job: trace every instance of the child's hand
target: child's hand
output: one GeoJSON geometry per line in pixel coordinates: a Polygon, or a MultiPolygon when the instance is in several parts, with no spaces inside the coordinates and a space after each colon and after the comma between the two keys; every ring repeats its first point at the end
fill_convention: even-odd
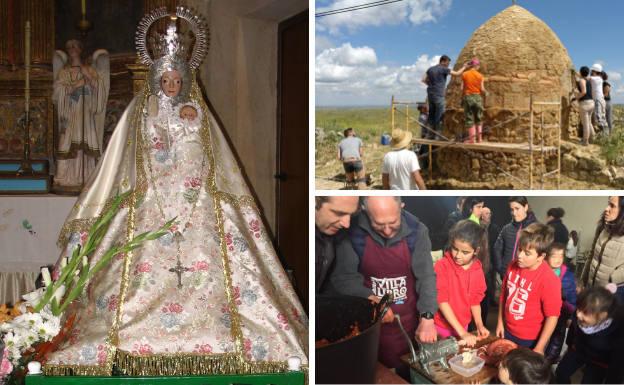
{"type": "Polygon", "coordinates": [[[496,336],[500,338],[504,338],[504,327],[502,323],[500,321],[497,325],[496,332],[496,336]]]}
{"type": "Polygon", "coordinates": [[[533,351],[542,355],[544,355],[544,348],[539,348],[536,346],[533,350],[533,351]]]}
{"type": "Polygon", "coordinates": [[[485,326],[481,325],[482,326],[478,326],[477,330],[478,332],[478,336],[484,338],[488,337],[490,334],[490,332],[485,326]]]}
{"type": "Polygon", "coordinates": [[[464,341],[466,346],[471,347],[475,346],[477,341],[477,337],[471,333],[467,332],[466,333],[460,336],[461,340],[464,341]]]}

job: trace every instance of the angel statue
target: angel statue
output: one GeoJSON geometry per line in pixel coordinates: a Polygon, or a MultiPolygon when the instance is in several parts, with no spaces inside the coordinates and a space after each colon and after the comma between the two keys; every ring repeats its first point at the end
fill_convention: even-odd
{"type": "Polygon", "coordinates": [[[110,375],[114,373],[143,376],[275,373],[288,370],[288,361],[300,361],[307,371],[308,322],[306,314],[273,248],[257,207],[218,122],[208,108],[196,80],[196,72],[207,51],[207,29],[202,20],[182,6],[171,16],[163,6],[141,19],[136,37],[140,60],[149,67],[145,86],[129,104],[117,124],[106,151],[65,222],[59,238],[63,258],[85,240],[89,227],[116,195],[129,192],[128,198],[113,219],[106,235],[88,262],[93,266],[111,246],[175,217],[177,221],[168,234],[140,249],[116,256],[108,267],[100,271],[89,284],[84,297],[64,315],[75,320],[66,340],[47,359],[44,369],[46,375],[110,375]],[[147,39],[149,28],[164,17],[170,25],[155,40],[147,39]],[[176,23],[188,23],[188,33],[178,32],[176,23]]]}
{"type": "Polygon", "coordinates": [[[77,40],[69,40],[66,44],[67,54],[61,50],[56,50],[53,59],[54,87],[53,100],[57,108],[58,122],[58,144],[56,152],[56,169],[54,179],[55,187],[74,189],[78,192],[88,179],[103,151],[103,139],[106,108],[109,90],[109,56],[107,51],[103,49],[96,50],[92,57],[93,66],[82,62],[81,54],[83,50],[81,42],[77,40]]]}

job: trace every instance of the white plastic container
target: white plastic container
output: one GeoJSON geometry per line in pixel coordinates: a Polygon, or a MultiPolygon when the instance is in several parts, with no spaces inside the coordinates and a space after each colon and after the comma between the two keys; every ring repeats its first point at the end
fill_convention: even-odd
{"type": "Polygon", "coordinates": [[[470,377],[479,372],[483,367],[486,361],[474,354],[471,361],[467,363],[463,363],[463,356],[460,354],[455,356],[448,361],[451,368],[456,373],[465,377],[470,377]]]}

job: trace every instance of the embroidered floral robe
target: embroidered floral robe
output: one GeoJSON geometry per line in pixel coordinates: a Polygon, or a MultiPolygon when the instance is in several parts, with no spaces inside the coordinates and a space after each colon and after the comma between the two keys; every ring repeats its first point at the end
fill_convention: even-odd
{"type": "Polygon", "coordinates": [[[115,193],[132,189],[136,192],[113,220],[107,235],[91,260],[91,265],[112,245],[136,234],[155,229],[169,219],[177,216],[177,223],[170,233],[130,253],[116,256],[110,267],[99,273],[90,284],[86,296],[77,305],[77,322],[66,343],[50,357],[44,369],[46,374],[109,375],[114,366],[123,373],[138,375],[159,375],[272,372],[285,370],[287,358],[297,356],[307,365],[307,317],[277,257],[237,165],[215,119],[207,108],[194,84],[191,104],[198,112],[197,118],[190,120],[180,118],[181,105],[173,106],[166,100],[159,102],[158,116],[147,116],[147,91],[135,98],[123,115],[91,183],[84,191],[65,224],[60,241],[66,248],[65,255],[85,239],[88,226],[115,193]],[[179,256],[181,274],[175,271],[179,256]]]}

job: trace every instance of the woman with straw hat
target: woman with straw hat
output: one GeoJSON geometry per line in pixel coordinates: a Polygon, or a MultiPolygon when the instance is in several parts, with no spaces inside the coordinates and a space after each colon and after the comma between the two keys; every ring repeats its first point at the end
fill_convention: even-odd
{"type": "Polygon", "coordinates": [[[412,139],[412,132],[397,129],[392,131],[392,138],[390,143],[391,151],[387,153],[384,157],[382,168],[382,183],[384,189],[403,190],[426,189],[425,183],[420,174],[420,168],[417,156],[414,152],[408,149],[412,139]]]}

